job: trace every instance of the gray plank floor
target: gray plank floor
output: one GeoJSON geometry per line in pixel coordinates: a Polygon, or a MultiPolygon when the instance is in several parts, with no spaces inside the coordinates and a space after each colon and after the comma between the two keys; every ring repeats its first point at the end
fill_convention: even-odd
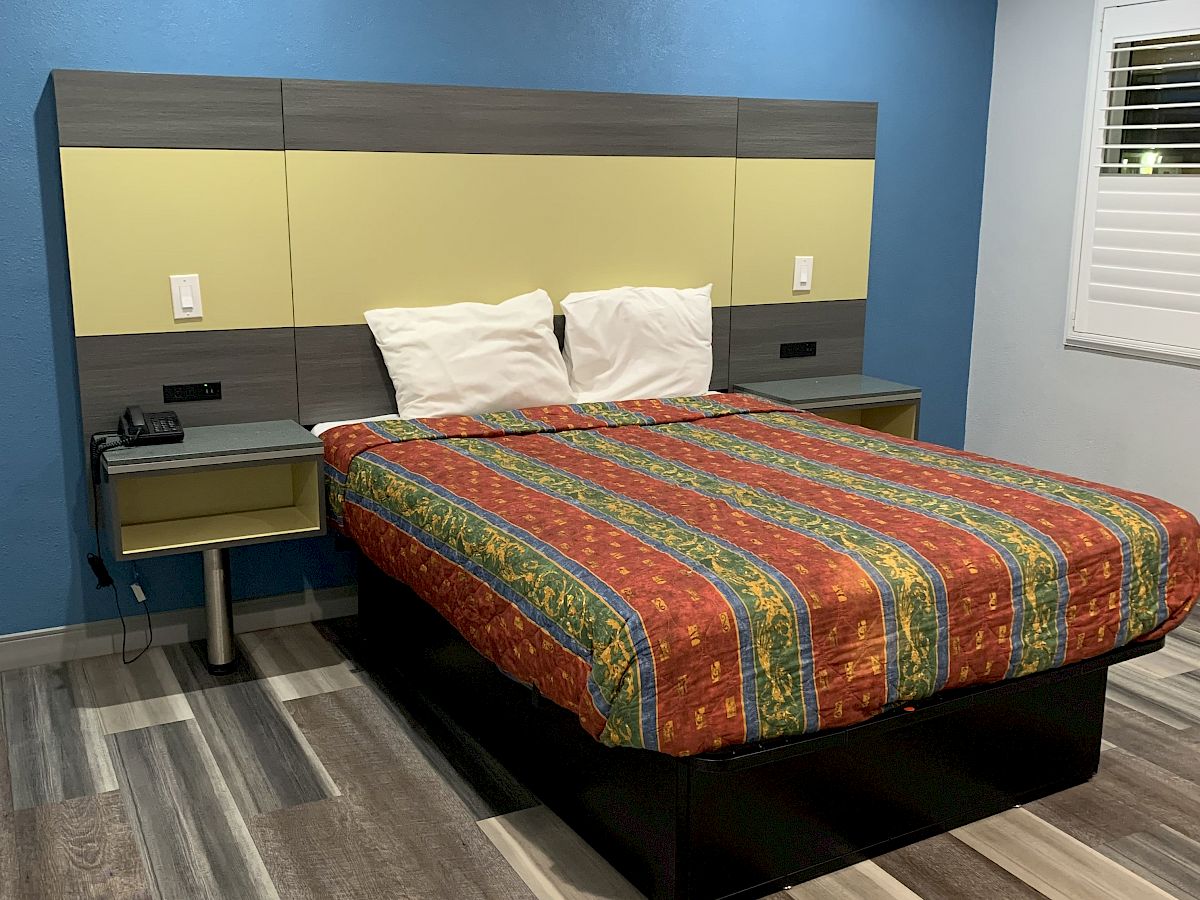
{"type": "MultiPolygon", "coordinates": [[[[420,727],[354,659],[357,623],[353,618],[259,632],[238,638],[244,663],[228,677],[208,676],[198,645],[157,648],[128,668],[112,657],[0,673],[0,898],[106,897],[111,898],[636,898],[638,893],[593,850],[448,722],[420,727]],[[437,747],[448,741],[469,747],[456,768],[437,747]]],[[[1090,783],[776,894],[772,900],[859,898],[1200,898],[1200,624],[1197,620],[1170,637],[1165,652],[1120,666],[1111,677],[1101,769],[1090,783]]]]}

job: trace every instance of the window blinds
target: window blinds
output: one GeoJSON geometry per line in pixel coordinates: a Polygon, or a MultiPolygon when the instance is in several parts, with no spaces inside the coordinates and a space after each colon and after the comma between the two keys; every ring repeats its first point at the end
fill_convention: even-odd
{"type": "Polygon", "coordinates": [[[1104,9],[1094,104],[1089,126],[1088,162],[1083,185],[1086,194],[1073,315],[1069,336],[1200,359],[1200,177],[1200,67],[1200,5],[1188,0],[1159,0],[1155,2],[1104,9]]]}

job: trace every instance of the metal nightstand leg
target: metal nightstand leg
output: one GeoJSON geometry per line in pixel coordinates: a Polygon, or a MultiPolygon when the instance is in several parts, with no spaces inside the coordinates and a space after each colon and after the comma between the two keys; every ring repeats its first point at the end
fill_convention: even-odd
{"type": "Polygon", "coordinates": [[[226,673],[234,668],[236,651],[234,647],[228,549],[206,549],[202,551],[203,571],[206,605],[207,633],[207,663],[210,672],[214,674],[226,673]]]}

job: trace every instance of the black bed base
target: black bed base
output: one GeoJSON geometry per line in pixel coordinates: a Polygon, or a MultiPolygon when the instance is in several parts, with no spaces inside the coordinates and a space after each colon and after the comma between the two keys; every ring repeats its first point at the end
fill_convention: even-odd
{"type": "Polygon", "coordinates": [[[376,644],[368,663],[396,676],[389,681],[416,716],[448,716],[650,898],[669,900],[758,897],[1088,780],[1098,768],[1108,665],[1158,650],[1163,639],[1125,647],[1095,659],[1005,683],[951,692],[848,728],[686,758],[675,758],[649,751],[603,747],[584,732],[575,717],[502,674],[428,606],[364,559],[360,568],[360,628],[376,644]]]}

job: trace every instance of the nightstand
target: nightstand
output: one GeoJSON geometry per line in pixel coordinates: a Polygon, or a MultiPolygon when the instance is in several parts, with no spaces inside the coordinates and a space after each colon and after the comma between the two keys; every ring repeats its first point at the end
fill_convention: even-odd
{"type": "Polygon", "coordinates": [[[180,443],[130,446],[107,451],[103,456],[104,509],[112,552],[118,561],[197,551],[202,552],[208,631],[208,665],[215,673],[233,668],[234,657],[228,547],[322,535],[326,529],[322,481],[323,442],[293,420],[188,428],[180,443]]]}
{"type": "Polygon", "coordinates": [[[922,390],[918,388],[860,374],[853,374],[736,384],[733,390],[779,401],[839,421],[906,438],[917,438],[922,390]]]}

